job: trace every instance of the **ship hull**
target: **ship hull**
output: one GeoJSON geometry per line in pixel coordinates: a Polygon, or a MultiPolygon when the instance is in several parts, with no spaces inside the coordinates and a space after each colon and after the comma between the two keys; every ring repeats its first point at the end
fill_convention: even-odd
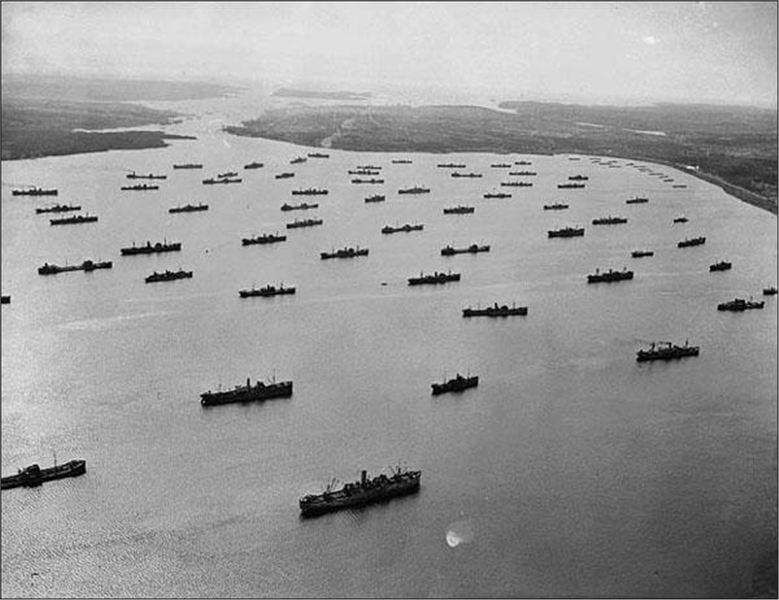
{"type": "Polygon", "coordinates": [[[62,478],[79,476],[86,473],[86,463],[82,460],[73,460],[65,464],[40,470],[37,475],[32,475],[26,470],[19,474],[5,477],[0,480],[0,489],[9,489],[17,487],[33,487],[41,485],[43,482],[62,478]]]}
{"type": "Polygon", "coordinates": [[[210,393],[201,394],[201,404],[204,406],[212,406],[232,403],[247,402],[263,400],[282,397],[291,397],[293,385],[291,381],[271,385],[260,388],[253,388],[249,390],[244,390],[210,393]]]}

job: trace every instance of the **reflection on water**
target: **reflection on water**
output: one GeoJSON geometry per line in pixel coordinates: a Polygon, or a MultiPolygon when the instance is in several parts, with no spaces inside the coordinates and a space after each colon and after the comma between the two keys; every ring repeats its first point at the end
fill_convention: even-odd
{"type": "Polygon", "coordinates": [[[534,187],[515,190],[513,199],[483,200],[506,176],[488,165],[510,158],[478,153],[456,156],[484,179],[452,179],[434,155],[410,154],[413,164],[391,164],[399,155],[329,151],[331,158],[300,165],[292,181],[272,178],[306,150],[289,144],[223,135],[220,127],[255,115],[267,97],[156,104],[204,115],[166,129],[200,138],[156,150],[116,152],[3,163],[1,288],[13,301],[2,308],[2,470],[79,457],[89,462],[86,476],[2,493],[2,584],[6,595],[195,596],[738,596],[749,590],[752,565],[776,539],[776,299],[766,298],[766,309],[738,315],[717,313],[717,302],[755,294],[776,281],[776,219],[703,182],[658,166],[688,188],[679,190],[643,172],[557,157],[533,157],[534,187]],[[399,462],[424,470],[420,494],[368,508],[301,521],[297,498],[319,490],[333,477],[354,481],[363,467],[375,473],[399,462]],[[27,183],[59,187],[61,201],[77,201],[101,219],[95,226],[54,228],[34,213],[35,199],[11,198],[10,187],[27,183]],[[316,213],[326,224],[310,230],[292,230],[283,245],[242,247],[241,237],[284,230],[288,217],[278,207],[301,187],[329,188],[316,213]],[[296,382],[290,399],[202,410],[200,392],[273,375],[296,382]],[[701,356],[665,364],[636,364],[635,351],[654,340],[700,344],[701,356]],[[628,216],[628,225],[587,229],[584,238],[549,240],[545,231],[611,214],[628,216]],[[86,258],[114,259],[112,271],[37,276],[42,262],[80,262],[86,258]],[[496,302],[530,306],[526,318],[462,319],[462,307],[496,302]],[[158,192],[130,195],[119,190],[127,170],[168,173],[158,192]],[[430,396],[430,383],[467,370],[480,376],[480,386],[457,395],[430,396]],[[119,257],[119,247],[163,238],[183,242],[180,254],[119,257]],[[382,164],[386,184],[367,191],[349,183],[348,170],[365,163],[382,164]],[[266,163],[235,186],[202,186],[201,179],[257,160],[266,163]],[[299,289],[296,296],[240,299],[237,289],[282,281],[299,289]],[[411,275],[449,269],[463,274],[460,282],[424,289],[407,286],[411,275]],[[636,271],[633,281],[587,286],[586,273],[626,266],[636,271]],[[318,252],[357,243],[371,254],[358,260],[320,261],[318,252]],[[149,286],[143,277],[166,268],[194,270],[193,279],[149,286]],[[442,246],[491,243],[490,254],[441,257],[442,246]],[[384,224],[424,222],[424,231],[414,235],[381,235],[384,224]],[[169,215],[167,208],[187,202],[211,204],[208,213],[169,215]],[[577,172],[590,176],[585,190],[558,190],[556,185],[577,172]],[[419,183],[433,189],[426,197],[398,196],[397,189],[419,183]],[[474,215],[442,215],[444,205],[476,204],[474,215]],[[679,239],[706,234],[705,246],[678,250],[679,239]],[[734,263],[729,272],[710,274],[708,265],[723,258],[734,263]],[[172,171],[172,163],[204,162],[203,171],[172,171]],[[542,205],[561,200],[571,208],[552,215],[542,205]],[[651,248],[656,255],[634,262],[630,251],[651,248]],[[388,201],[365,205],[364,196],[381,191],[388,201]],[[634,195],[647,195],[648,205],[624,205],[634,195]],[[689,223],[671,223],[681,213],[689,223]]]}

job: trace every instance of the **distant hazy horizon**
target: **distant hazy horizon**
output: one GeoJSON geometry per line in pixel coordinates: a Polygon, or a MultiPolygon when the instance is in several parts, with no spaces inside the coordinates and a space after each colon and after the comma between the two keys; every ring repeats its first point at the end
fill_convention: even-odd
{"type": "Polygon", "coordinates": [[[423,87],[477,92],[501,100],[528,100],[607,104],[637,104],[663,102],[734,104],[776,108],[777,5],[773,2],[620,2],[396,3],[150,2],[146,3],[4,2],[2,6],[2,74],[31,74],[247,84],[271,83],[280,85],[368,91],[383,86],[423,87]]]}

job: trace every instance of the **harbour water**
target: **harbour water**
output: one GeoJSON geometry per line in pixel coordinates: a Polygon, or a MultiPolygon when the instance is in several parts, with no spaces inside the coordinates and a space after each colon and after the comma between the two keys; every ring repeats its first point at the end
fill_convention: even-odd
{"type": "Polygon", "coordinates": [[[290,166],[289,161],[315,149],[224,134],[220,126],[259,114],[257,104],[236,98],[159,104],[193,115],[167,130],[198,136],[163,149],[111,152],[2,163],[2,292],[13,298],[2,310],[2,474],[30,464],[84,458],[85,476],[2,492],[2,587],[4,596],[240,597],[555,596],[735,597],[749,594],[753,565],[776,544],[777,396],[777,300],[767,296],[765,309],[738,314],[717,312],[716,303],[753,295],[776,283],[776,218],[682,172],[650,164],[688,187],[682,190],[618,161],[619,169],[561,156],[466,154],[448,155],[329,152],[330,157],[290,166]],[[321,491],[330,480],[355,481],[363,467],[375,475],[398,463],[423,470],[420,493],[380,505],[301,521],[297,498],[321,491]],[[200,393],[273,376],[295,381],[290,399],[202,408],[200,393]],[[13,188],[27,184],[59,188],[58,202],[82,204],[99,222],[55,228],[33,210],[51,199],[10,196],[13,188]],[[667,363],[636,363],[635,352],[655,340],[701,345],[700,356],[667,363]],[[482,199],[510,177],[493,162],[532,160],[533,188],[509,188],[512,199],[482,199]],[[462,319],[461,308],[494,303],[528,305],[527,317],[462,319]],[[291,214],[280,211],[292,188],[325,187],[318,210],[291,214]],[[112,269],[41,277],[36,269],[45,262],[76,264],[86,259],[115,261],[112,269]],[[480,385],[459,395],[430,396],[430,384],[459,373],[479,374],[480,385]],[[167,173],[159,191],[121,192],[128,171],[167,173]],[[120,257],[119,247],[163,240],[182,242],[182,252],[120,257]],[[444,286],[408,287],[407,277],[450,268],[463,278],[444,286]],[[295,296],[240,299],[238,289],[280,283],[298,287],[295,296]],[[352,185],[346,171],[364,163],[381,165],[385,185],[352,185]],[[587,273],[626,266],[636,272],[633,281],[587,286],[587,273]],[[322,262],[318,253],[349,245],[370,248],[368,257],[322,262]],[[146,286],[144,276],[169,268],[195,271],[192,279],[146,286]],[[455,179],[435,165],[451,159],[485,175],[480,179],[455,179]],[[284,243],[243,247],[240,238],[276,231],[289,235],[284,243]],[[204,187],[200,180],[229,170],[240,171],[242,184],[204,187]],[[490,253],[441,257],[441,247],[491,244],[490,253]],[[548,239],[547,230],[568,225],[586,226],[583,238],[548,239]],[[285,230],[285,222],[314,215],[325,221],[319,228],[285,230]],[[381,235],[382,226],[424,222],[424,231],[381,235]],[[590,176],[585,189],[557,190],[557,184],[578,173],[590,176]],[[170,206],[208,202],[208,212],[170,215],[170,206]],[[591,227],[591,219],[609,215],[629,217],[625,225],[591,227]],[[476,205],[473,215],[442,215],[444,206],[476,205]],[[432,188],[430,195],[397,195],[397,189],[419,184],[432,188]],[[679,250],[678,240],[705,234],[706,245],[679,250]],[[733,262],[731,271],[710,274],[708,266],[721,259],[733,262]],[[173,163],[204,162],[204,170],[172,170],[173,163]],[[387,202],[364,204],[365,196],[386,192],[387,202]],[[570,204],[568,211],[543,211],[555,200],[570,204]],[[655,250],[653,257],[630,258],[635,249],[655,250]],[[650,198],[647,204],[625,205],[636,194],[650,198]],[[257,159],[264,168],[244,171],[241,166],[257,159]],[[273,174],[290,170],[297,176],[277,181],[273,174]],[[392,164],[391,158],[410,158],[414,164],[392,164]]]}

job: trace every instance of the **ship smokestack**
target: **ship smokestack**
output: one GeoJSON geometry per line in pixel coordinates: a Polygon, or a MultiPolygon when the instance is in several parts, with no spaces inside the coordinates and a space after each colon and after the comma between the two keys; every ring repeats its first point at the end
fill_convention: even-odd
{"type": "Polygon", "coordinates": [[[362,470],[361,473],[361,485],[365,486],[367,479],[367,472],[366,470],[362,470]]]}

